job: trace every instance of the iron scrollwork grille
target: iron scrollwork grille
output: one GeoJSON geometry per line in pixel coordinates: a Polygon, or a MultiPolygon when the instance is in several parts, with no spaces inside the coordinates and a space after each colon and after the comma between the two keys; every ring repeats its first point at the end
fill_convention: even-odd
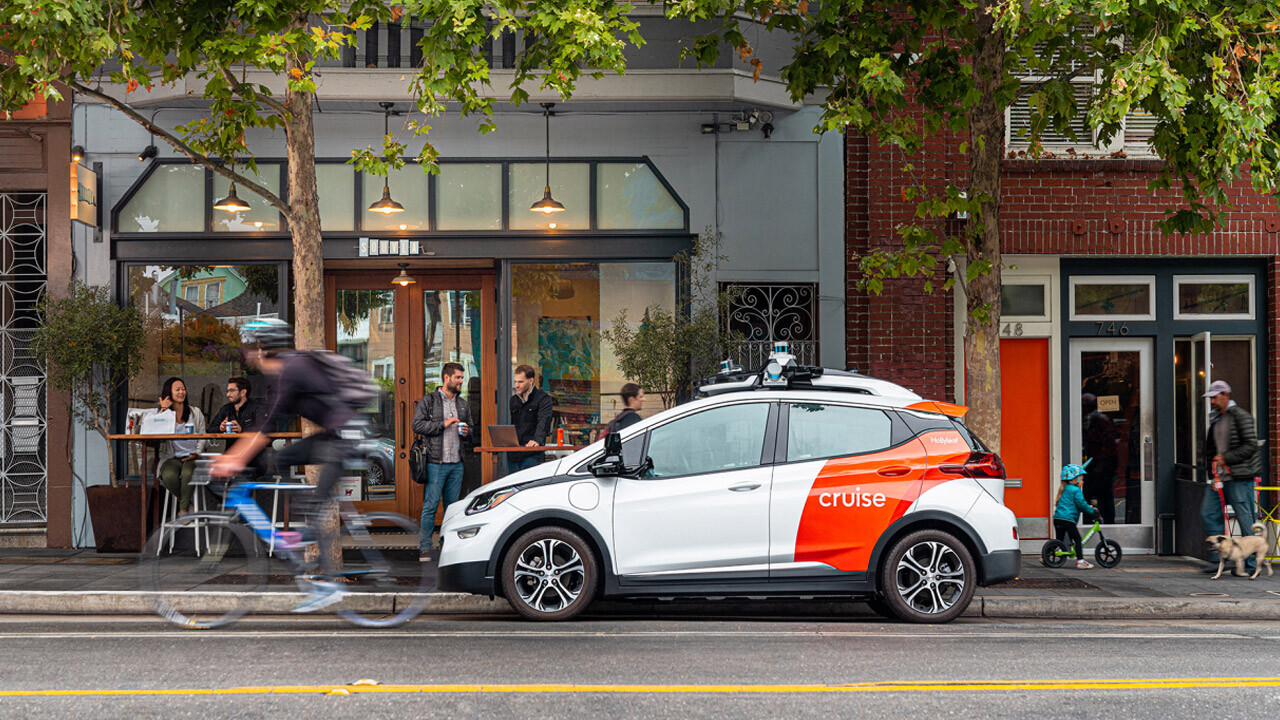
{"type": "Polygon", "coordinates": [[[0,525],[39,524],[47,521],[46,411],[46,390],[43,364],[31,351],[31,340],[38,323],[37,302],[46,285],[46,195],[42,193],[0,194],[0,525]]]}
{"type": "Polygon", "coordinates": [[[732,298],[728,308],[726,321],[729,330],[746,338],[738,347],[733,359],[746,368],[757,368],[763,365],[776,342],[787,342],[793,355],[803,364],[818,365],[818,336],[816,318],[817,287],[813,284],[743,283],[722,283],[722,290],[731,294],[732,298]]]}

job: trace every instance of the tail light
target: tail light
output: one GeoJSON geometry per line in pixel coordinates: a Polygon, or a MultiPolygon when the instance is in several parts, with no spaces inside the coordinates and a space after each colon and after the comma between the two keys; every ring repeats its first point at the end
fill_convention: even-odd
{"type": "Polygon", "coordinates": [[[962,465],[951,464],[939,466],[939,470],[944,473],[970,478],[1005,478],[1005,469],[998,455],[990,452],[972,452],[962,465]]]}

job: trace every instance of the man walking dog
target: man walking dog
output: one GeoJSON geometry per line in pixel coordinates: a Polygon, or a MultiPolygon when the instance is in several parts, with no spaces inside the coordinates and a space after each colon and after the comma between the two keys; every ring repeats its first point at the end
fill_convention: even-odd
{"type": "MultiPolygon", "coordinates": [[[[1209,475],[1211,483],[1215,481],[1215,474],[1223,483],[1223,497],[1233,508],[1242,535],[1247,536],[1254,534],[1254,478],[1261,474],[1261,461],[1253,417],[1231,399],[1231,388],[1225,381],[1213,381],[1203,397],[1209,398],[1212,409],[1205,444],[1205,457],[1209,459],[1209,475]]],[[[1213,487],[1206,491],[1201,510],[1204,530],[1208,536],[1222,535],[1225,531],[1222,501],[1213,487]]],[[[1251,556],[1247,561],[1247,570],[1251,573],[1256,569],[1256,562],[1251,556]]],[[[1215,572],[1212,567],[1204,572],[1215,572]]]]}

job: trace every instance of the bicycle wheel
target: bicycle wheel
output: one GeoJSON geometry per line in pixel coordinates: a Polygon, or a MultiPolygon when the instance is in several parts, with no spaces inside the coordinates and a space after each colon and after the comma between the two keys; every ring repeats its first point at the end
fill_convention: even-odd
{"type": "Polygon", "coordinates": [[[1065,562],[1068,550],[1068,546],[1060,540],[1054,539],[1050,539],[1043,544],[1041,554],[1042,563],[1046,566],[1052,568],[1061,568],[1065,562]]]}
{"type": "Polygon", "coordinates": [[[402,624],[426,609],[430,597],[428,577],[422,572],[423,565],[418,558],[419,523],[397,513],[369,513],[357,516],[354,522],[343,523],[343,569],[338,575],[343,581],[347,596],[339,607],[338,614],[346,620],[364,627],[388,627],[402,624]]]}
{"type": "Polygon", "coordinates": [[[151,536],[144,549],[140,564],[142,588],[153,593],[156,612],[174,624],[184,627],[200,629],[214,628],[231,622],[245,614],[266,586],[268,564],[265,550],[246,526],[225,514],[202,513],[186,515],[164,525],[151,536]]]}
{"type": "Polygon", "coordinates": [[[1112,540],[1104,539],[1095,549],[1095,558],[1098,564],[1104,568],[1112,568],[1118,565],[1121,561],[1123,553],[1119,544],[1112,540]]]}

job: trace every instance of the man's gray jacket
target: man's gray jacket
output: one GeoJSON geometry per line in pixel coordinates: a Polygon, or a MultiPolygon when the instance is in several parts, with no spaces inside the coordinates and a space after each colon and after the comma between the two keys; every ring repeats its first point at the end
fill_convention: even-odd
{"type": "MultiPolygon", "coordinates": [[[[436,390],[423,397],[416,406],[412,423],[413,432],[426,438],[427,462],[431,464],[439,464],[443,462],[443,434],[446,430],[444,426],[445,419],[444,400],[440,391],[436,390]]],[[[460,438],[460,458],[474,446],[474,439],[479,431],[472,422],[469,405],[460,393],[454,398],[459,421],[467,423],[470,429],[467,435],[460,438]]],[[[455,428],[451,426],[447,431],[456,432],[455,428]]]]}
{"type": "Polygon", "coordinates": [[[1233,403],[1228,408],[1226,413],[1220,414],[1215,411],[1211,416],[1205,444],[1205,457],[1212,477],[1211,463],[1216,454],[1221,454],[1231,477],[1221,479],[1250,480],[1261,475],[1262,467],[1262,455],[1258,446],[1254,420],[1250,413],[1233,403]],[[1218,422],[1228,422],[1227,448],[1217,448],[1214,436],[1214,425],[1218,422]]]}

